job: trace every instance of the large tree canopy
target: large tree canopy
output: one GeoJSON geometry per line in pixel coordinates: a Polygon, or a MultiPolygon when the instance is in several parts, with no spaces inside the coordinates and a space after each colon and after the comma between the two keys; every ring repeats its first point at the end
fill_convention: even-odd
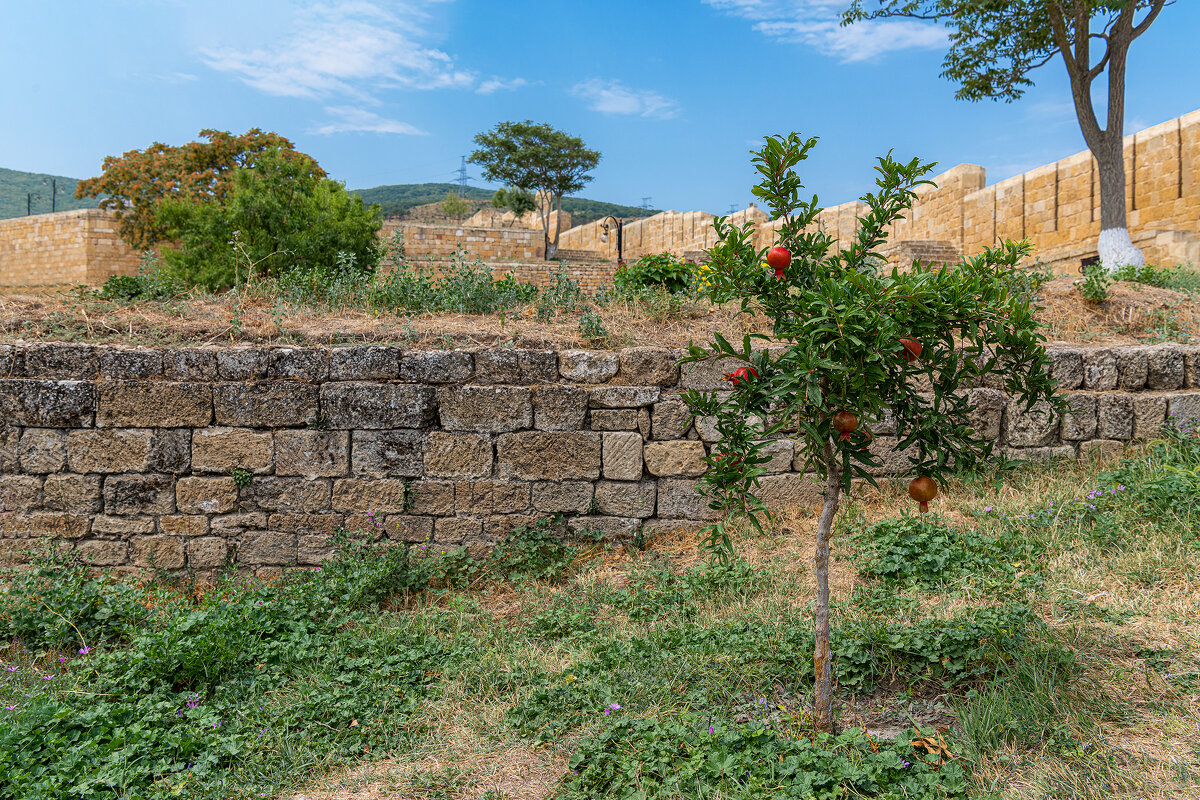
{"type": "Polygon", "coordinates": [[[260,155],[269,150],[277,150],[286,158],[301,158],[316,179],[326,175],[311,158],[295,150],[291,141],[281,135],[254,128],[241,135],[210,129],[202,130],[199,135],[209,141],[193,141],[178,147],[156,142],[144,150],[131,150],[119,157],[111,156],[104,158],[102,175],[79,182],[76,192],[78,198],[103,196],[99,207],[114,210],[118,218],[119,233],[132,247],[144,250],[168,238],[166,226],[158,217],[158,211],[166,200],[181,200],[195,203],[224,202],[232,187],[232,176],[237,169],[252,166],[260,155]]]}
{"type": "Polygon", "coordinates": [[[957,98],[968,100],[996,99],[1010,102],[1020,97],[1032,83],[1029,73],[1060,56],[1070,79],[1075,110],[1085,140],[1097,162],[1100,181],[1101,207],[1100,259],[1108,267],[1144,263],[1144,257],[1131,242],[1127,231],[1123,150],[1126,63],[1130,46],[1154,21],[1169,0],[853,0],[843,19],[844,24],[885,17],[906,17],[943,22],[950,31],[950,48],[943,63],[942,76],[958,83],[957,98]],[[1093,85],[1100,76],[1106,76],[1107,86],[1105,125],[1101,127],[1093,98],[1093,85]]]}
{"type": "Polygon", "coordinates": [[[552,238],[549,223],[552,208],[561,212],[563,195],[581,190],[593,177],[587,173],[599,162],[600,153],[586,148],[582,138],[570,136],[546,123],[520,122],[500,122],[493,130],[478,134],[474,140],[479,147],[467,160],[483,166],[485,180],[498,182],[529,192],[545,191],[553,202],[539,206],[546,240],[546,258],[552,258],[557,250],[559,227],[557,223],[552,238]]]}

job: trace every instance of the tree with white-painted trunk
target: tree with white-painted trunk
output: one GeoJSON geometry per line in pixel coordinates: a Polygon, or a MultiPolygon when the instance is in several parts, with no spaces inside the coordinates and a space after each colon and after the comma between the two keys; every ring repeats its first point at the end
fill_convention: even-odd
{"type": "Polygon", "coordinates": [[[944,23],[950,30],[950,48],[943,63],[942,76],[959,83],[958,98],[968,100],[995,99],[1010,102],[1020,97],[1032,82],[1027,74],[1060,56],[1070,79],[1075,112],[1085,141],[1096,161],[1099,180],[1101,229],[1096,247],[1103,265],[1110,270],[1129,264],[1140,266],[1146,262],[1142,253],[1131,241],[1127,227],[1126,182],[1123,153],[1126,70],[1130,45],[1149,28],[1169,0],[853,0],[843,19],[843,24],[887,17],[907,17],[944,23]],[[1103,75],[1106,80],[1106,123],[1100,127],[1092,85],[1103,75]]]}

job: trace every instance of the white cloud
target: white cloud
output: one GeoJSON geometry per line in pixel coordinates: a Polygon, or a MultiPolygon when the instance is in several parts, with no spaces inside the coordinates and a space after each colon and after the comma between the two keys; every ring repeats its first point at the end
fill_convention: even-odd
{"type": "Polygon", "coordinates": [[[527,80],[523,78],[516,78],[508,80],[494,76],[490,79],[483,81],[476,90],[476,94],[489,95],[497,91],[511,91],[529,85],[527,80]]]}
{"type": "Polygon", "coordinates": [[[384,118],[374,113],[350,106],[325,107],[325,110],[333,119],[314,129],[313,133],[323,135],[354,132],[364,132],[412,135],[428,135],[427,132],[401,121],[384,118]]]}
{"type": "Polygon", "coordinates": [[[627,87],[618,81],[593,78],[575,85],[571,90],[571,94],[586,100],[591,110],[609,114],[634,115],[658,119],[668,119],[678,116],[680,110],[676,101],[649,90],[638,90],[627,87]]]}
{"type": "Polygon", "coordinates": [[[861,22],[844,28],[840,24],[841,14],[848,4],[843,0],[703,0],[718,10],[752,21],[754,29],[770,37],[807,46],[845,62],[865,61],[891,51],[911,49],[943,49],[946,45],[946,31],[941,25],[916,20],[896,19],[861,22]]]}
{"type": "Polygon", "coordinates": [[[451,55],[421,43],[427,36],[420,23],[425,16],[420,0],[390,3],[388,8],[359,0],[351,0],[333,5],[313,5],[298,11],[284,35],[250,48],[209,48],[201,51],[206,64],[214,69],[233,74],[249,85],[271,95],[316,98],[345,95],[366,102],[374,102],[373,91],[384,88],[434,89],[467,87],[475,83],[474,73],[456,66],[451,55]]]}

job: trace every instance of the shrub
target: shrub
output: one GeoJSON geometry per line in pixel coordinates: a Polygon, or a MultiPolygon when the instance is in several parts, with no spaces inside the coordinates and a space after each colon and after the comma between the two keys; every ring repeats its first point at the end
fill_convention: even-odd
{"type": "Polygon", "coordinates": [[[881,579],[889,583],[907,586],[934,587],[989,570],[999,563],[997,544],[994,539],[972,530],[951,527],[939,515],[918,515],[906,514],[896,519],[886,520],[867,527],[854,537],[863,557],[859,564],[859,572],[865,577],[881,579]]]}
{"type": "Polygon", "coordinates": [[[670,292],[680,292],[687,291],[693,283],[696,266],[693,262],[681,259],[670,252],[643,256],[636,261],[618,268],[613,278],[614,286],[620,293],[635,294],[640,290],[657,287],[661,287],[670,292]]]}
{"type": "Polygon", "coordinates": [[[1112,279],[1118,281],[1127,281],[1187,292],[1195,292],[1200,290],[1200,273],[1189,265],[1177,265],[1173,267],[1159,267],[1150,264],[1138,265],[1124,265],[1111,272],[1112,279]]]}
{"type": "Polygon", "coordinates": [[[103,299],[128,301],[149,300],[161,300],[185,294],[189,287],[167,273],[161,260],[152,251],[146,251],[142,257],[138,274],[134,276],[120,275],[110,276],[96,294],[103,299]]]}
{"type": "Polygon", "coordinates": [[[1110,279],[1106,269],[1098,261],[1083,267],[1084,280],[1075,282],[1082,296],[1090,302],[1098,304],[1107,299],[1110,279]]]}

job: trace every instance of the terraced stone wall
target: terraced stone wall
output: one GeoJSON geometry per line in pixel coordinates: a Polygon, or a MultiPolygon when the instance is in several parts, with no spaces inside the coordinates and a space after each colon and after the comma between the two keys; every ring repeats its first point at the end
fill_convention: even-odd
{"type": "MultiPolygon", "coordinates": [[[[685,388],[722,389],[722,364],[697,365],[681,376],[673,349],[642,346],[617,352],[520,350],[414,351],[384,346],[324,348],[125,349],[105,346],[39,343],[0,345],[0,560],[19,563],[30,546],[49,537],[98,567],[210,571],[230,562],[252,571],[316,565],[329,555],[331,535],[339,529],[371,531],[395,541],[488,546],[516,526],[561,513],[569,530],[592,529],[620,538],[638,530],[702,524],[710,514],[694,488],[715,430],[708,420],[692,421],[678,396],[685,388]]],[[[1166,346],[1053,350],[1056,373],[1077,413],[1060,420],[1041,407],[1022,414],[995,387],[972,388],[975,426],[1017,457],[1044,458],[1118,449],[1127,441],[1154,435],[1167,418],[1200,420],[1200,347],[1166,346]]],[[[816,502],[820,485],[802,473],[790,439],[775,440],[760,493],[770,506],[816,502]]],[[[883,472],[905,469],[886,419],[874,427],[883,472]]]]}

